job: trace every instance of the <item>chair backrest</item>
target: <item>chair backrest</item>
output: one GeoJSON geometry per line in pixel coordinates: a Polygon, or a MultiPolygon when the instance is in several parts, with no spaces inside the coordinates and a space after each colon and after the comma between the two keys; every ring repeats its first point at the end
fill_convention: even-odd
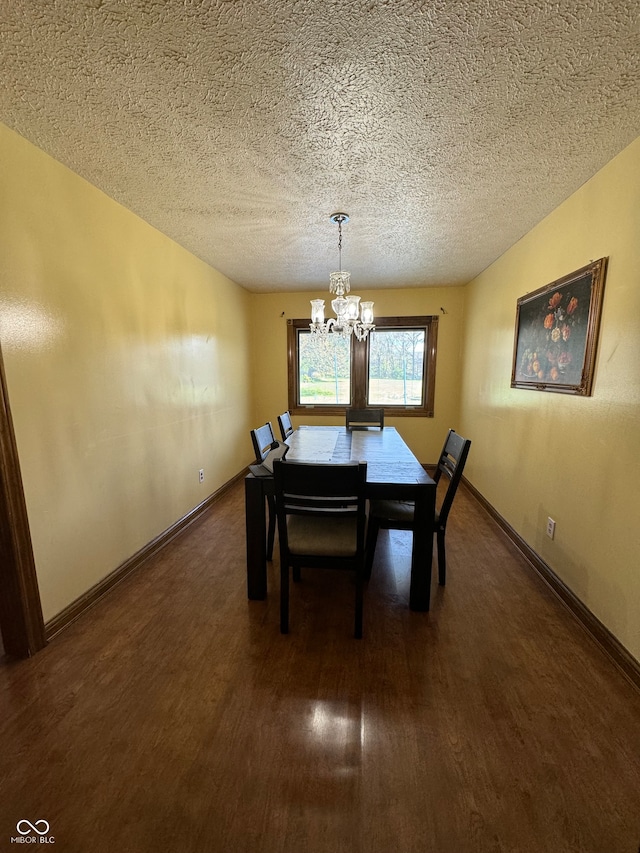
{"type": "Polygon", "coordinates": [[[439,525],[444,528],[459,483],[461,478],[470,448],[471,440],[464,438],[450,428],[433,478],[437,484],[443,475],[450,481],[439,511],[439,525]]]}
{"type": "Polygon", "coordinates": [[[262,426],[251,431],[251,435],[256,461],[259,465],[263,461],[275,440],[275,438],[271,422],[267,422],[262,426]]]}
{"type": "Polygon", "coordinates": [[[373,427],[379,427],[381,430],[384,426],[384,408],[348,408],[346,412],[346,429],[353,429],[373,427]]]}
{"type": "Polygon", "coordinates": [[[294,515],[313,516],[327,519],[357,517],[357,551],[363,555],[366,514],[365,484],[367,469],[367,462],[327,463],[315,463],[275,460],[274,465],[274,481],[279,530],[281,534],[281,543],[286,535],[286,516],[294,515]]]}
{"type": "Polygon", "coordinates": [[[355,617],[354,634],[356,638],[362,638],[363,618],[363,592],[365,549],[366,503],[365,489],[367,466],[366,462],[328,463],[316,463],[276,460],[274,464],[274,486],[280,550],[280,630],[285,635],[289,629],[289,567],[293,568],[294,579],[299,579],[300,568],[327,568],[355,571],[355,617]]]}
{"type": "Polygon", "coordinates": [[[293,433],[294,429],[291,422],[290,413],[287,411],[282,414],[278,416],[278,422],[282,438],[282,441],[286,441],[287,438],[293,433]]]}

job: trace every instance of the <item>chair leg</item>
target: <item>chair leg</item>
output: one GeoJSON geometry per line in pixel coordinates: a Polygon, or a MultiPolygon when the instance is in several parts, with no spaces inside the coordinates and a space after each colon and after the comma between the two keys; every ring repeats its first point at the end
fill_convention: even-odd
{"type": "Polygon", "coordinates": [[[272,561],[277,516],[276,515],[275,500],[272,495],[267,498],[269,518],[268,525],[267,545],[266,558],[268,561],[272,561]]]}
{"type": "Polygon", "coordinates": [[[437,529],[437,536],[438,565],[439,581],[439,585],[445,586],[446,581],[446,562],[445,539],[445,530],[441,529],[437,529]]]}
{"type": "Polygon", "coordinates": [[[280,601],[280,630],[282,634],[288,634],[289,630],[289,567],[283,562],[281,566],[280,601]]]}
{"type": "Polygon", "coordinates": [[[378,523],[370,517],[368,521],[365,550],[365,559],[364,572],[363,576],[365,580],[370,580],[377,541],[378,533],[380,528],[378,523]]]}

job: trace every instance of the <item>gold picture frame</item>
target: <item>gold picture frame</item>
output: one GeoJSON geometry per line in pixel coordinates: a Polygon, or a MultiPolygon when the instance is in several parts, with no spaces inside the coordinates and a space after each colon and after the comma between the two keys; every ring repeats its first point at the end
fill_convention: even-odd
{"type": "Polygon", "coordinates": [[[586,396],[591,396],[604,289],[607,261],[606,257],[593,262],[518,299],[517,304],[511,387],[586,396]]]}

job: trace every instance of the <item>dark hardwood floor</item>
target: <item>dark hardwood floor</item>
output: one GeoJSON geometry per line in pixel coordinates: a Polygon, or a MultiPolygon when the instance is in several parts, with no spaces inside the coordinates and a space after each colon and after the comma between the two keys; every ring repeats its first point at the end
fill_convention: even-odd
{"type": "Polygon", "coordinates": [[[0,665],[0,852],[12,849],[18,821],[48,821],[57,853],[165,853],[574,853],[637,853],[640,840],[640,696],[533,572],[465,488],[460,488],[448,525],[448,581],[445,590],[434,585],[430,615],[408,610],[410,533],[381,531],[372,578],[365,595],[365,639],[353,640],[353,584],[345,574],[309,570],[292,590],[290,635],[279,635],[276,560],[269,570],[270,595],[267,602],[246,601],[243,486],[240,482],[195,526],[125,581],[30,660],[0,665]]]}

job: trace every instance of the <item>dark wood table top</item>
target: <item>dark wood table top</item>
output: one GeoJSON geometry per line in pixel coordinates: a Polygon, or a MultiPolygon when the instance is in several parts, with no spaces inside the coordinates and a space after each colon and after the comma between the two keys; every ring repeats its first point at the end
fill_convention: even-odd
{"type": "Polygon", "coordinates": [[[395,428],[348,430],[344,427],[322,426],[301,426],[286,440],[290,447],[286,459],[294,461],[327,462],[367,461],[367,483],[371,485],[399,485],[416,486],[433,484],[433,480],[427,473],[401,437],[395,428]]]}

